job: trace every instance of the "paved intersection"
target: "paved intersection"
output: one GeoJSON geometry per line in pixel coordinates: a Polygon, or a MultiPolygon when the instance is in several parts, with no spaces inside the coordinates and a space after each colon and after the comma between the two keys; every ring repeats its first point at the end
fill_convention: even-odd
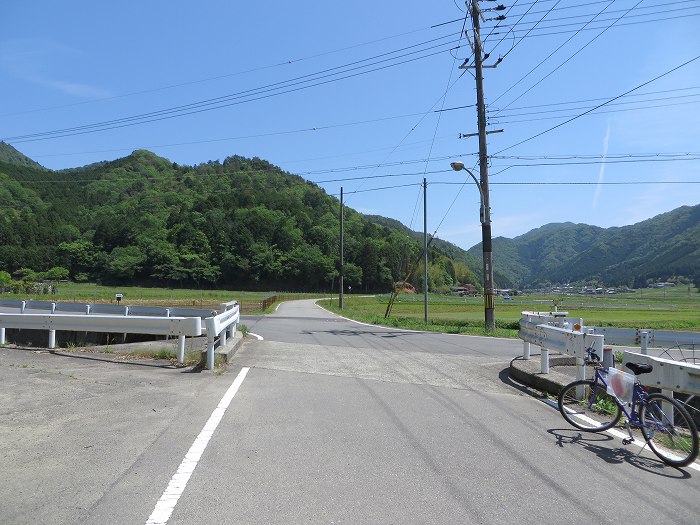
{"type": "Polygon", "coordinates": [[[696,523],[699,510],[697,472],[666,467],[645,451],[640,458],[611,436],[582,433],[568,427],[555,410],[508,381],[508,360],[521,352],[520,342],[400,331],[364,326],[337,318],[308,302],[286,303],[272,316],[243,319],[252,331],[265,338],[246,342],[224,374],[175,369],[156,362],[126,364],[108,356],[37,353],[33,350],[0,349],[0,468],[11,482],[0,485],[0,523],[80,523],[101,524],[146,523],[181,462],[242,367],[251,368],[212,435],[167,522],[171,524],[214,523],[590,523],[617,523],[620,519],[661,523],[696,523]]]}

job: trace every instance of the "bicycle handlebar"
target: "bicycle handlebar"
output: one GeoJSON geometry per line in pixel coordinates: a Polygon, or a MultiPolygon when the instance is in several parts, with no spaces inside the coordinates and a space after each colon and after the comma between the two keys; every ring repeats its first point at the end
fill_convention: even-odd
{"type": "Polygon", "coordinates": [[[601,360],[600,355],[596,354],[593,348],[589,346],[586,350],[587,357],[585,361],[588,362],[600,362],[601,360]]]}

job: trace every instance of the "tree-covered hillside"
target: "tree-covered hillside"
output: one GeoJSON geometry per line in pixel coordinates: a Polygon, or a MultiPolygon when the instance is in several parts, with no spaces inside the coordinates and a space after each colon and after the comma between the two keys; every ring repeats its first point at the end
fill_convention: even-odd
{"type": "Polygon", "coordinates": [[[41,165],[31,159],[20,152],[10,145],[0,140],[0,162],[3,162],[20,166],[26,166],[44,169],[41,165]]]}
{"type": "MultiPolygon", "coordinates": [[[[115,161],[56,172],[34,166],[0,163],[0,270],[16,274],[26,268],[41,273],[56,267],[66,267],[72,279],[116,283],[151,284],[177,286],[224,286],[242,289],[327,290],[337,288],[339,269],[339,202],[317,186],[257,158],[229,157],[222,163],[217,161],[182,167],[147,151],[135,151],[132,155],[115,161]]],[[[407,262],[416,261],[423,247],[402,233],[385,228],[346,207],[345,214],[345,282],[356,290],[388,291],[394,282],[403,278],[407,262]]],[[[431,289],[475,278],[436,250],[431,250],[429,276],[431,289]]],[[[419,277],[412,283],[422,287],[419,277]]]]}
{"type": "MultiPolygon", "coordinates": [[[[494,267],[520,286],[537,286],[546,284],[593,280],[609,285],[646,286],[648,280],[665,280],[680,276],[691,279],[700,274],[700,206],[685,206],[634,225],[606,229],[582,224],[549,224],[512,239],[498,238],[493,240],[494,267]]],[[[470,248],[470,254],[479,255],[481,245],[470,248]]]]}

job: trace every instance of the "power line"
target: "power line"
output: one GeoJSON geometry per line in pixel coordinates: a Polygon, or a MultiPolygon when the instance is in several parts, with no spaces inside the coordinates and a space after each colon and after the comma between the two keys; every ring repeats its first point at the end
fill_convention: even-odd
{"type": "MultiPolygon", "coordinates": [[[[700,181],[638,181],[602,182],[595,181],[593,182],[575,181],[559,182],[534,181],[523,181],[519,182],[493,182],[492,185],[509,186],[567,186],[571,185],[588,186],[597,186],[601,185],[616,186],[652,185],[664,185],[668,184],[675,185],[683,185],[688,184],[693,185],[700,184],[700,181]]],[[[460,185],[463,183],[455,182],[432,182],[433,185],[460,185]]]]}
{"type": "MultiPolygon", "coordinates": [[[[497,97],[495,98],[494,103],[504,96],[528,77],[548,60],[556,53],[560,50],[580,32],[580,28],[577,32],[560,45],[545,58],[541,61],[517,81],[513,84],[497,97]]],[[[596,17],[603,13],[612,3],[615,0],[612,0],[590,20],[585,23],[583,27],[585,27],[594,21],[596,17]]]]}
{"type": "MultiPolygon", "coordinates": [[[[594,113],[597,115],[651,109],[655,109],[667,107],[682,106],[700,103],[700,100],[673,103],[648,105],[639,107],[612,109],[600,111],[594,113]]],[[[541,117],[531,117],[524,119],[507,120],[510,117],[504,117],[506,120],[501,120],[500,116],[494,120],[493,124],[501,124],[514,123],[529,122],[559,119],[568,118],[575,115],[557,115],[559,116],[541,117]]],[[[549,113],[545,111],[544,113],[549,113]]]]}
{"type": "MultiPolygon", "coordinates": [[[[658,11],[641,13],[630,15],[630,18],[638,18],[671,13],[681,11],[686,12],[690,9],[696,9],[699,7],[682,7],[671,9],[667,8],[672,5],[691,3],[697,3],[697,0],[684,0],[684,1],[653,5],[654,6],[646,6],[634,7],[639,11],[652,9],[658,7],[664,8],[658,11]]],[[[593,13],[588,13],[548,19],[546,25],[541,27],[542,30],[556,28],[571,26],[580,24],[581,22],[554,24],[556,22],[588,17],[593,13]]],[[[514,24],[497,24],[493,29],[499,29],[520,26],[526,26],[532,24],[538,25],[540,22],[521,22],[519,21],[514,24]]],[[[624,13],[628,10],[623,9],[619,10],[613,10],[606,12],[609,14],[624,13]]],[[[597,22],[607,22],[614,18],[600,18],[597,22]]],[[[551,8],[546,14],[548,14],[554,9],[551,8]]],[[[524,31],[524,28],[519,31],[524,31]]]]}
{"type": "MultiPolygon", "coordinates": [[[[624,22],[616,24],[612,29],[635,25],[645,24],[655,22],[662,22],[671,20],[684,19],[700,16],[700,13],[694,14],[685,13],[682,15],[657,18],[648,20],[624,22]]],[[[553,31],[528,35],[527,38],[531,38],[560,35],[572,33],[577,33],[587,31],[593,31],[605,28],[607,26],[593,26],[589,27],[584,27],[577,29],[573,29],[557,31],[553,31]]],[[[514,32],[522,32],[526,30],[514,29],[514,32]]],[[[537,29],[543,31],[546,29],[537,29]]],[[[690,8],[694,10],[698,8],[690,8]]],[[[497,35],[501,33],[493,33],[497,35]]]]}
{"type": "Polygon", "coordinates": [[[276,63],[240,71],[173,84],[142,90],[130,92],[109,97],[103,97],[74,103],[0,114],[0,117],[6,117],[66,108],[119,99],[162,91],[234,77],[280,67],[284,67],[313,59],[354,49],[425,31],[462,20],[462,18],[416,29],[393,35],[360,43],[303,57],[291,59],[276,63]]]}
{"type": "Polygon", "coordinates": [[[228,107],[322,85],[381,70],[437,55],[445,51],[444,47],[460,42],[454,39],[453,34],[441,37],[403,48],[314,73],[231,94],[182,105],[116,119],[62,129],[4,138],[3,140],[18,143],[70,136],[130,126],[228,107]],[[453,40],[436,44],[433,42],[453,37],[453,40]],[[417,50],[407,51],[427,44],[434,44],[417,50]],[[408,58],[414,55],[436,50],[436,51],[420,56],[408,58]],[[403,58],[407,59],[396,62],[382,65],[387,62],[396,61],[403,58]],[[405,52],[396,56],[389,56],[405,52]]]}
{"type": "Polygon", "coordinates": [[[678,70],[699,59],[700,59],[700,55],[699,55],[649,80],[622,94],[617,96],[565,121],[556,125],[508,147],[495,153],[498,154],[518,146],[524,143],[534,139],[567,124],[596,110],[645,86],[678,70]]]}

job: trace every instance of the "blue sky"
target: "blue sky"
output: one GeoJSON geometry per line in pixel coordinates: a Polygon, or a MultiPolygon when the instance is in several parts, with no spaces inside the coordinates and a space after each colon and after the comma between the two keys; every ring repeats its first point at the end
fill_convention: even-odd
{"type": "MultiPolygon", "coordinates": [[[[120,157],[143,147],[180,164],[195,164],[234,155],[257,156],[316,183],[335,196],[343,186],[347,205],[361,212],[389,216],[419,231],[423,228],[421,182],[428,179],[428,231],[467,249],[480,241],[478,190],[466,174],[451,171],[450,160],[461,160],[477,172],[477,138],[459,139],[459,134],[476,132],[475,83],[471,71],[457,68],[472,52],[462,33],[464,4],[459,1],[250,2],[183,1],[61,2],[5,2],[0,11],[3,22],[0,47],[0,138],[50,169],[62,169],[120,157]]],[[[485,70],[485,88],[490,130],[505,130],[488,138],[493,236],[515,237],[550,222],[578,222],[607,227],[632,224],[684,205],[700,204],[700,1],[619,0],[613,1],[551,0],[504,3],[505,11],[483,13],[485,19],[507,14],[499,29],[489,19],[481,24],[488,65],[503,57],[498,67],[485,70]],[[610,100],[592,113],[564,122],[610,100]]],[[[482,2],[482,8],[496,7],[497,2],[482,2]]]]}

